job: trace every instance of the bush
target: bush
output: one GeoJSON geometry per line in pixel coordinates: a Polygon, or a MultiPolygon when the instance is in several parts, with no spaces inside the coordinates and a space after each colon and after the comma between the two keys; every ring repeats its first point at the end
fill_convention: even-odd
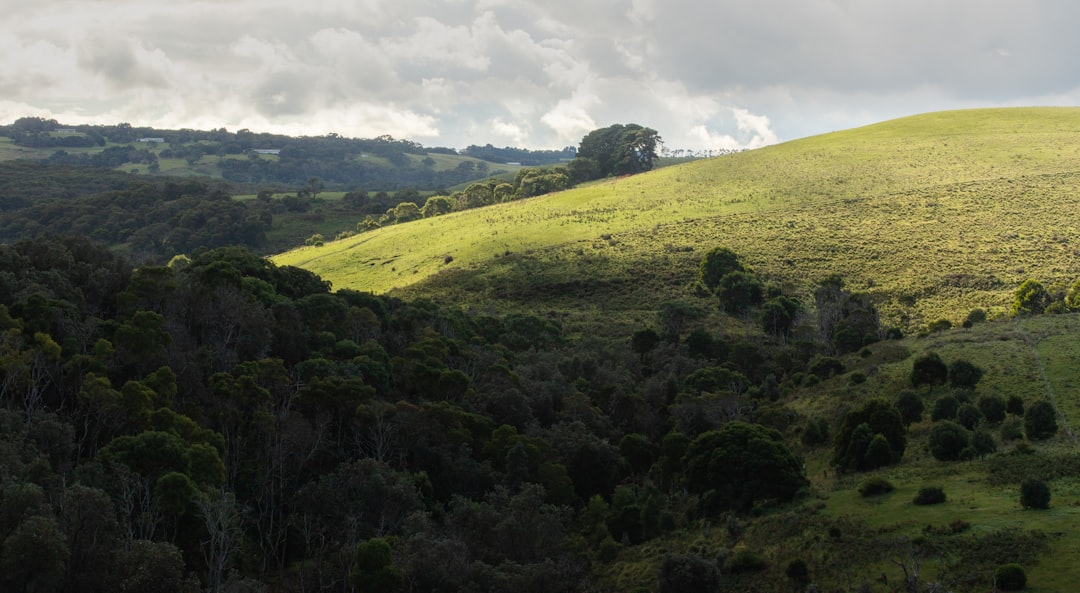
{"type": "Polygon", "coordinates": [[[921,421],[924,410],[924,405],[921,397],[915,391],[905,390],[899,394],[895,404],[906,426],[921,421]]]}
{"type": "Polygon", "coordinates": [[[995,425],[1003,421],[1006,415],[1006,401],[998,395],[983,395],[978,399],[976,404],[983,415],[988,424],[995,425]]]}
{"type": "Polygon", "coordinates": [[[862,482],[857,490],[863,498],[889,493],[895,490],[894,485],[884,478],[880,477],[872,477],[862,482]]]}
{"type": "Polygon", "coordinates": [[[823,357],[819,359],[810,367],[809,372],[821,379],[827,379],[834,375],[838,375],[844,373],[846,369],[845,365],[838,359],[830,357],[823,357]]]}
{"type": "Polygon", "coordinates": [[[1000,437],[1002,441],[1008,441],[1023,439],[1023,423],[1021,419],[1016,417],[1011,417],[1002,422],[999,431],[1000,437]]]}
{"type": "Polygon", "coordinates": [[[979,428],[972,433],[971,446],[974,450],[975,455],[981,458],[994,453],[997,451],[997,444],[991,432],[984,428],[979,428]]]}
{"type": "Polygon", "coordinates": [[[720,574],[715,564],[695,555],[685,555],[669,554],[661,562],[658,584],[659,593],[681,593],[685,591],[717,591],[720,586],[720,574]]]}
{"type": "Polygon", "coordinates": [[[856,385],[865,383],[866,379],[866,375],[861,372],[854,372],[849,375],[849,385],[856,385]]]}
{"type": "Polygon", "coordinates": [[[978,308],[971,310],[961,325],[965,328],[969,328],[978,323],[986,322],[987,316],[986,312],[983,309],[978,308]]]}
{"type": "Polygon", "coordinates": [[[929,352],[924,355],[919,357],[914,360],[910,378],[912,385],[917,388],[922,385],[927,385],[932,389],[934,385],[940,385],[945,383],[948,378],[948,367],[942,360],[938,354],[934,352],[929,352]]]}
{"type": "Polygon", "coordinates": [[[960,359],[955,361],[948,366],[948,379],[951,386],[958,389],[971,389],[980,381],[985,371],[968,361],[960,359]]]}
{"type": "Polygon", "coordinates": [[[1029,479],[1021,482],[1021,504],[1024,509],[1048,509],[1051,497],[1050,489],[1043,480],[1029,479]]]}
{"type": "Polygon", "coordinates": [[[1025,432],[1028,438],[1034,440],[1044,440],[1056,434],[1058,427],[1056,420],[1056,411],[1053,405],[1049,401],[1043,400],[1030,406],[1024,414],[1024,424],[1025,432]]]}
{"type": "Polygon", "coordinates": [[[979,408],[972,404],[964,404],[958,407],[956,415],[956,421],[969,430],[973,430],[985,418],[979,408]]]}
{"type": "Polygon", "coordinates": [[[940,461],[954,461],[962,458],[963,452],[970,444],[970,432],[962,426],[954,422],[946,420],[936,423],[931,430],[928,445],[933,456],[940,461]]]}
{"type": "Polygon", "coordinates": [[[727,568],[731,573],[736,574],[755,572],[762,570],[767,567],[767,561],[758,553],[749,549],[744,548],[736,550],[729,560],[727,568]]]}
{"type": "Polygon", "coordinates": [[[1025,405],[1023,399],[1015,395],[1011,395],[1007,398],[1006,405],[1006,413],[1021,417],[1025,414],[1025,405]]]}
{"type": "Polygon", "coordinates": [[[1023,590],[1026,586],[1026,573],[1021,565],[1013,563],[998,566],[994,573],[994,580],[997,588],[1004,591],[1014,591],[1023,590]]]}
{"type": "Polygon", "coordinates": [[[955,420],[959,406],[959,401],[955,396],[949,395],[939,397],[935,403],[931,415],[931,420],[935,421],[946,420],[955,420]]]}
{"type": "Polygon", "coordinates": [[[926,505],[940,504],[946,502],[946,495],[942,487],[938,486],[929,486],[921,488],[913,500],[913,504],[921,506],[926,505]]]}

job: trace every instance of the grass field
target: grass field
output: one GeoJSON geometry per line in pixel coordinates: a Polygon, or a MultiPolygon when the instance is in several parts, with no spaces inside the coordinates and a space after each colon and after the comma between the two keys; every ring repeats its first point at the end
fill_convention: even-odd
{"type": "Polygon", "coordinates": [[[942,317],[957,323],[975,306],[999,316],[1007,311],[1014,288],[1029,276],[1047,284],[1068,283],[1080,275],[1080,165],[1080,108],[1036,108],[962,111],[917,116],[673,167],[550,195],[386,228],[316,248],[302,248],[276,256],[275,262],[308,268],[333,282],[334,287],[419,295],[438,295],[491,307],[575,308],[573,289],[587,285],[617,287],[608,304],[621,312],[651,306],[663,298],[685,294],[705,250],[724,244],[740,253],[759,273],[804,294],[820,277],[840,272],[852,287],[873,293],[888,323],[912,329],[942,317]]]}

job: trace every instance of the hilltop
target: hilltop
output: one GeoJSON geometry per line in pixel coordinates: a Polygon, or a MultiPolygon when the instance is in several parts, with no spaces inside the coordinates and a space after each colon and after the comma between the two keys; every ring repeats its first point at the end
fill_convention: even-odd
{"type": "Polygon", "coordinates": [[[998,315],[1008,308],[1014,288],[1029,276],[1048,284],[1072,282],[1080,273],[1075,255],[1080,225],[1080,166],[1080,108],[1033,108],[974,110],[925,114],[596,183],[564,192],[385,228],[315,248],[305,247],[275,256],[274,262],[307,268],[341,288],[434,297],[482,306],[573,311],[601,292],[607,308],[624,311],[653,308],[662,300],[688,294],[703,252],[720,243],[733,249],[764,277],[804,293],[825,275],[840,274],[853,286],[870,292],[891,324],[913,329],[943,317],[957,324],[969,310],[978,306],[998,315]]]}

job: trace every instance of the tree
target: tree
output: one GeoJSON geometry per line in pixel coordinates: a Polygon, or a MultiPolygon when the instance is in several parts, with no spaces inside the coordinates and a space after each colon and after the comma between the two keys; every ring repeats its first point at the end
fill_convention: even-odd
{"type": "Polygon", "coordinates": [[[933,385],[941,385],[945,383],[948,377],[948,367],[936,352],[929,352],[914,359],[912,370],[910,376],[910,380],[913,386],[918,387],[922,385],[928,385],[932,391],[933,385]]]}
{"type": "Polygon", "coordinates": [[[721,307],[725,311],[731,313],[742,313],[762,303],[764,292],[764,286],[752,273],[744,271],[735,271],[722,276],[717,291],[721,307]]]}
{"type": "Polygon", "coordinates": [[[905,390],[897,397],[896,406],[902,418],[907,425],[921,421],[924,410],[924,405],[921,397],[915,391],[905,390]]]}
{"type": "Polygon", "coordinates": [[[956,389],[973,389],[983,376],[984,371],[970,362],[962,359],[958,359],[948,365],[948,380],[951,386],[956,389]]]}
{"type": "Polygon", "coordinates": [[[899,411],[892,403],[883,398],[878,397],[867,400],[862,406],[845,414],[842,420],[834,442],[833,464],[847,470],[865,471],[880,466],[875,464],[886,460],[881,456],[880,445],[876,445],[873,457],[867,457],[868,450],[876,435],[882,435],[888,444],[890,455],[886,463],[896,463],[901,459],[906,448],[906,427],[899,411]]]}
{"type": "Polygon", "coordinates": [[[1026,573],[1021,565],[1014,563],[1009,563],[998,566],[994,572],[994,579],[995,589],[999,589],[1003,591],[1019,591],[1026,588],[1027,580],[1026,573]]]}
{"type": "Polygon", "coordinates": [[[1051,497],[1051,493],[1047,484],[1041,480],[1033,479],[1026,479],[1021,484],[1020,501],[1023,509],[1045,509],[1049,508],[1051,497]]]}
{"type": "Polygon", "coordinates": [[[732,272],[745,271],[745,269],[739,260],[739,256],[733,251],[726,247],[715,247],[705,254],[700,263],[699,272],[699,280],[711,291],[715,292],[719,286],[721,278],[732,272]]]}
{"type": "Polygon", "coordinates": [[[976,404],[983,415],[987,423],[991,425],[997,425],[1005,419],[1006,413],[1006,401],[998,395],[983,395],[978,399],[976,404]]]}
{"type": "MultiPolygon", "coordinates": [[[[632,174],[651,170],[657,157],[657,147],[662,141],[656,131],[636,124],[615,124],[608,127],[591,131],[583,138],[577,152],[577,158],[590,159],[596,162],[595,178],[617,175],[632,174]]],[[[574,168],[575,175],[593,168],[588,164],[579,168],[574,168]]]]}
{"type": "Polygon", "coordinates": [[[1037,440],[1044,440],[1056,434],[1058,430],[1058,425],[1056,419],[1056,411],[1052,403],[1046,400],[1041,400],[1028,407],[1024,414],[1024,423],[1025,433],[1028,439],[1037,440]]]}
{"type": "Polygon", "coordinates": [[[949,420],[936,422],[929,435],[928,446],[933,456],[940,461],[955,461],[961,458],[961,454],[970,444],[970,432],[962,426],[949,420]]]}
{"type": "Polygon", "coordinates": [[[1046,308],[1050,303],[1050,297],[1049,293],[1043,285],[1037,281],[1032,279],[1028,279],[1021,284],[1014,293],[1014,297],[1012,309],[1014,315],[1025,315],[1040,314],[1044,312],[1046,308]]]}
{"type": "Polygon", "coordinates": [[[373,538],[356,545],[354,556],[354,567],[350,577],[352,584],[362,593],[393,593],[401,588],[403,581],[400,569],[393,564],[390,545],[385,538],[373,538]]]}
{"type": "Polygon", "coordinates": [[[9,582],[12,591],[52,591],[62,580],[68,559],[69,551],[64,533],[53,518],[42,516],[30,516],[21,522],[3,541],[0,550],[0,582],[9,582]]]}
{"type": "Polygon", "coordinates": [[[982,413],[975,405],[968,403],[960,405],[956,412],[956,421],[969,430],[974,430],[977,425],[985,419],[982,413]]]}
{"type": "Polygon", "coordinates": [[[788,448],[779,432],[759,425],[736,421],[723,426],[720,430],[705,432],[692,441],[683,459],[687,484],[690,490],[703,494],[703,505],[708,513],[730,509],[749,510],[756,502],[769,499],[785,502],[792,500],[808,483],[803,473],[802,463],[788,448]]]}

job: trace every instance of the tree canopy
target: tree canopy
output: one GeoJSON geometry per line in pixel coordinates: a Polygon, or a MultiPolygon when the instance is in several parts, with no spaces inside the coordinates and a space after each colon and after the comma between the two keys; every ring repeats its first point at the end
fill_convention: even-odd
{"type": "Polygon", "coordinates": [[[577,152],[577,159],[588,159],[596,163],[595,169],[588,167],[584,168],[591,171],[595,179],[615,175],[627,175],[651,170],[658,156],[657,145],[663,141],[655,130],[632,123],[627,125],[617,124],[589,132],[582,140],[577,152]]]}

